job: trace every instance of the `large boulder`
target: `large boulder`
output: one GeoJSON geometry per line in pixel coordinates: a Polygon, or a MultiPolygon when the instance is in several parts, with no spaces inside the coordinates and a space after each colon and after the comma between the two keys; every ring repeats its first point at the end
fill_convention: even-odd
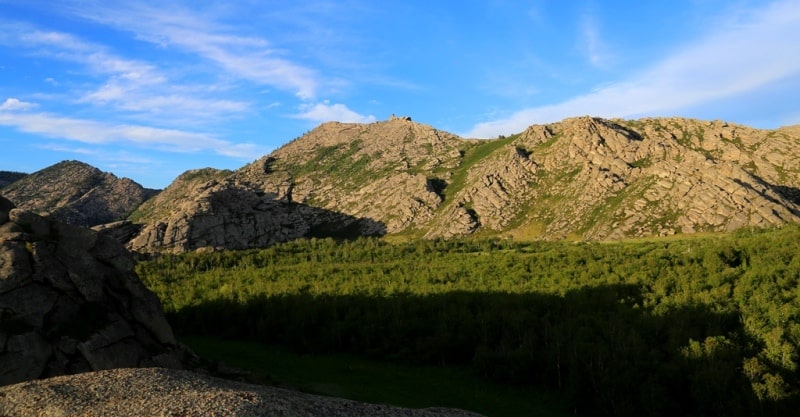
{"type": "Polygon", "coordinates": [[[91,230],[47,219],[33,213],[16,208],[9,200],[0,197],[0,385],[51,376],[123,367],[156,366],[181,368],[181,352],[156,296],[143,285],[133,270],[134,260],[117,240],[91,230]]]}

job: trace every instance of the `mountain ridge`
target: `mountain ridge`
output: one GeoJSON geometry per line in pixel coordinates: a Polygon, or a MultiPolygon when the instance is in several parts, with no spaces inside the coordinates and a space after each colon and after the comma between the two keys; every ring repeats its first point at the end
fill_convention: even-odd
{"type": "Polygon", "coordinates": [[[348,237],[389,234],[407,238],[449,238],[468,235],[522,239],[606,240],[703,232],[725,232],[748,226],[765,227],[800,221],[800,126],[766,130],[726,122],[679,118],[607,119],[585,116],[548,124],[532,125],[518,134],[490,139],[467,139],[403,117],[365,124],[330,122],[322,124],[270,153],[234,171],[209,168],[187,171],[156,196],[137,206],[129,217],[139,232],[125,234],[129,249],[141,252],[235,249],[261,247],[303,237],[348,237]]]}
{"type": "Polygon", "coordinates": [[[119,178],[114,175],[82,162],[74,160],[66,160],[20,178],[1,189],[0,194],[12,201],[20,208],[72,224],[83,226],[94,226],[124,219],[146,200],[158,193],[158,190],[146,189],[129,178],[119,178]]]}
{"type": "MultiPolygon", "coordinates": [[[[234,190],[251,202],[235,209],[237,221],[228,215],[228,230],[247,222],[249,228],[271,234],[280,228],[280,241],[307,236],[308,227],[300,227],[265,206],[291,203],[349,216],[354,224],[363,221],[356,234],[390,234],[410,237],[441,238],[474,235],[535,239],[579,239],[600,240],[735,230],[740,227],[777,225],[800,220],[800,164],[795,156],[800,139],[793,127],[765,131],[725,122],[677,118],[649,118],[636,120],[604,119],[586,116],[544,125],[533,125],[519,134],[488,140],[466,139],[402,117],[368,124],[330,122],[321,125],[275,151],[231,173],[202,184],[211,196],[234,190]],[[267,216],[281,225],[266,227],[260,218],[267,216]]],[[[215,208],[196,209],[182,219],[182,227],[167,217],[140,217],[145,229],[130,247],[137,251],[198,249],[203,246],[186,242],[185,230],[194,233],[232,201],[218,197],[215,208]],[[171,237],[153,231],[171,229],[171,237]]],[[[198,207],[207,201],[185,192],[187,199],[165,203],[175,213],[180,204],[198,207]]],[[[250,243],[240,241],[232,246],[218,229],[213,248],[250,247],[250,243]]]]}

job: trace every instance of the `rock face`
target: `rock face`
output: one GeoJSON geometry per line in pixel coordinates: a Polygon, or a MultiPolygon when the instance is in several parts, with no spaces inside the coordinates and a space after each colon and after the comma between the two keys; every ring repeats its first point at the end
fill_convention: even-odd
{"type": "Polygon", "coordinates": [[[158,251],[171,251],[176,252],[201,249],[241,249],[269,246],[273,244],[303,237],[355,236],[381,234],[385,231],[383,225],[370,219],[357,217],[294,202],[260,190],[240,181],[235,177],[212,179],[206,182],[187,180],[198,173],[190,170],[164,191],[164,195],[185,195],[185,198],[157,198],[141,208],[139,212],[160,213],[165,217],[149,214],[154,220],[129,242],[129,248],[140,252],[158,251]]]}
{"type": "Polygon", "coordinates": [[[145,288],[133,271],[134,262],[130,254],[115,240],[87,229],[43,218],[31,212],[15,208],[9,200],[0,197],[0,385],[44,377],[113,368],[159,365],[181,367],[180,355],[174,335],[164,316],[157,297],[145,288]]]}
{"type": "Polygon", "coordinates": [[[607,120],[584,117],[545,126],[531,126],[510,144],[525,150],[538,170],[524,198],[509,192],[509,199],[528,205],[512,218],[524,225],[538,225],[544,237],[564,237],[574,233],[585,239],[610,239],[683,233],[729,231],[745,226],[767,226],[800,221],[800,175],[800,162],[796,155],[800,137],[780,130],[772,131],[758,130],[717,121],[709,122],[685,119],[644,119],[636,121],[607,120]]]}
{"type": "Polygon", "coordinates": [[[244,384],[200,375],[186,371],[149,368],[145,369],[120,369],[28,382],[0,388],[0,415],[22,417],[80,415],[95,415],[125,417],[132,416],[198,416],[265,417],[269,416],[302,417],[480,417],[476,413],[442,408],[413,410],[385,405],[367,404],[336,398],[316,396],[277,388],[244,384]]]}
{"type": "Polygon", "coordinates": [[[354,234],[400,234],[410,237],[445,238],[474,234],[525,239],[613,239],[686,233],[730,231],[745,226],[767,226],[800,221],[800,132],[797,127],[760,130],[723,122],[673,118],[628,121],[581,117],[546,125],[534,125],[517,135],[490,140],[468,140],[404,118],[394,117],[387,121],[368,124],[327,123],[235,172],[186,173],[193,181],[181,178],[134,215],[143,228],[130,244],[131,249],[146,252],[163,250],[180,251],[204,247],[227,248],[256,247],[307,236],[319,225],[354,234]]]}
{"type": "Polygon", "coordinates": [[[156,194],[156,190],[146,189],[128,178],[120,178],[78,161],[64,161],[15,181],[0,191],[3,196],[17,203],[21,208],[68,223],[83,226],[93,226],[125,219],[129,214],[146,200],[156,194]]]}

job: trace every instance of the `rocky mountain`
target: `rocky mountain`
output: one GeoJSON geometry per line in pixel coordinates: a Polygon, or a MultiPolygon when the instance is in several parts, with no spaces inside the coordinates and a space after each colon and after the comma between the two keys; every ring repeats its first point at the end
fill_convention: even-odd
{"type": "Polygon", "coordinates": [[[266,246],[300,237],[353,236],[384,233],[382,226],[368,219],[361,219],[338,212],[279,198],[275,194],[266,192],[250,183],[241,181],[237,173],[229,174],[214,170],[207,169],[184,173],[159,196],[146,203],[131,216],[138,221],[146,222],[143,230],[129,242],[129,247],[141,252],[162,251],[182,251],[206,248],[223,249],[241,249],[266,246]]]}
{"type": "Polygon", "coordinates": [[[20,179],[24,178],[27,174],[19,172],[5,171],[0,171],[0,189],[20,179]]]}
{"type": "Polygon", "coordinates": [[[206,170],[188,172],[133,215],[145,228],[129,243],[132,250],[143,251],[257,247],[292,239],[317,235],[367,235],[398,234],[410,237],[445,238],[472,234],[530,239],[612,239],[733,230],[745,226],[767,226],[800,221],[800,126],[765,131],[725,122],[674,118],[619,120],[579,117],[552,124],[532,126],[519,134],[490,140],[468,140],[403,117],[369,124],[326,123],[255,162],[233,172],[206,170]]]}
{"type": "Polygon", "coordinates": [[[117,241],[91,230],[44,218],[31,212],[17,208],[7,199],[0,197],[0,386],[38,378],[115,368],[145,366],[183,367],[184,350],[179,347],[155,295],[144,286],[133,271],[134,261],[130,253],[117,241]]]}
{"type": "Polygon", "coordinates": [[[137,183],[127,178],[120,178],[78,161],[64,161],[21,178],[0,190],[1,195],[17,204],[20,208],[72,224],[84,226],[92,226],[122,220],[146,200],[156,194],[156,190],[146,189],[137,183]]]}

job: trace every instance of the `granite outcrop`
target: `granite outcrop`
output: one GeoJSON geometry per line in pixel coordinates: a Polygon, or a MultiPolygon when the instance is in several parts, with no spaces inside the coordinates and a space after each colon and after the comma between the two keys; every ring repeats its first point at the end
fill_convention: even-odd
{"type": "Polygon", "coordinates": [[[88,229],[45,218],[27,210],[16,208],[10,200],[0,197],[0,385],[46,377],[122,367],[157,366],[182,368],[185,350],[179,346],[165,317],[158,298],[142,284],[133,270],[134,261],[130,253],[116,240],[88,229]]]}

